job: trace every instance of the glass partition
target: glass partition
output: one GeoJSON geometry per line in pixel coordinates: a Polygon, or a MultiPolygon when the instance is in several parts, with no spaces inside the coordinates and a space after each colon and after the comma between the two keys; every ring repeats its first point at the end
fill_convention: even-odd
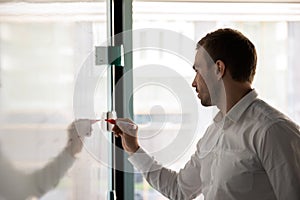
{"type": "MultiPolygon", "coordinates": [[[[27,173],[32,172],[44,166],[62,151],[67,142],[67,126],[76,118],[94,118],[101,117],[103,113],[109,110],[109,96],[107,90],[108,85],[107,72],[107,66],[94,66],[95,46],[105,44],[107,37],[106,1],[70,2],[43,1],[42,3],[16,1],[0,3],[0,138],[1,156],[5,156],[16,168],[27,173]]],[[[107,136],[105,131],[101,131],[100,123],[93,125],[94,134],[84,141],[84,148],[73,165],[67,173],[60,181],[56,187],[40,198],[44,200],[61,199],[107,199],[107,192],[109,185],[108,150],[107,136]]]]}

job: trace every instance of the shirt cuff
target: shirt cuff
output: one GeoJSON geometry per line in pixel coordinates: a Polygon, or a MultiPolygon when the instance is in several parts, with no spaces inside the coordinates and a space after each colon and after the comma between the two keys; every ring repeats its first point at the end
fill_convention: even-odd
{"type": "Polygon", "coordinates": [[[133,164],[135,168],[139,171],[143,173],[145,172],[149,172],[153,163],[154,163],[154,158],[152,157],[148,154],[140,147],[135,153],[130,156],[129,156],[128,160],[129,160],[131,164],[133,164]]]}

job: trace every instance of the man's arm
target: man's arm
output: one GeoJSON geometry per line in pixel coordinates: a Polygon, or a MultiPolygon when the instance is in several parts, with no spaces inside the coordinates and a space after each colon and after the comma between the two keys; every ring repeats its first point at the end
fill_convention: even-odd
{"type": "MultiPolygon", "coordinates": [[[[130,154],[129,160],[143,175],[152,187],[154,188],[170,199],[177,200],[192,199],[201,193],[200,165],[198,153],[198,149],[196,152],[191,158],[189,162],[178,173],[164,167],[157,162],[150,156],[141,148],[139,146],[137,138],[137,129],[129,129],[125,127],[117,121],[117,126],[114,127],[113,130],[117,136],[121,136],[124,149],[130,154]]],[[[130,123],[134,123],[126,118],[125,121],[130,123]]],[[[119,119],[123,121],[124,119],[119,119]]]]}
{"type": "Polygon", "coordinates": [[[82,142],[83,138],[82,136],[89,135],[92,130],[91,125],[92,125],[92,121],[84,119],[86,120],[77,120],[70,124],[67,130],[68,134],[68,141],[66,146],[58,156],[54,158],[51,162],[47,163],[44,167],[30,174],[27,174],[15,168],[14,167],[5,156],[0,154],[0,178],[1,182],[0,187],[0,195],[6,199],[17,200],[25,199],[29,197],[40,197],[50,190],[54,188],[58,184],[60,180],[75,161],[75,155],[81,151],[83,146],[82,142]]]}
{"type": "Polygon", "coordinates": [[[200,166],[199,161],[197,156],[197,152],[191,157],[190,161],[186,164],[184,168],[179,171],[178,173],[166,168],[161,165],[150,156],[141,148],[138,151],[129,157],[129,161],[142,173],[151,186],[167,197],[174,200],[179,200],[192,199],[198,196],[201,192],[200,166]]]}
{"type": "Polygon", "coordinates": [[[275,123],[268,128],[265,133],[265,137],[261,140],[261,145],[258,152],[260,158],[263,166],[266,171],[275,194],[278,200],[283,200],[287,199],[292,200],[300,200],[300,136],[299,127],[292,123],[287,121],[281,121],[275,123]]]}
{"type": "Polygon", "coordinates": [[[40,197],[48,191],[52,189],[56,186],[67,171],[73,164],[75,160],[75,155],[80,152],[81,152],[83,145],[84,136],[90,136],[92,130],[91,126],[94,122],[91,120],[85,119],[81,119],[75,121],[70,124],[67,130],[68,134],[68,141],[66,146],[62,152],[54,159],[50,162],[43,168],[35,172],[31,175],[34,180],[33,186],[38,190],[35,196],[40,197]]]}
{"type": "Polygon", "coordinates": [[[15,168],[9,160],[4,156],[6,155],[1,155],[0,164],[0,181],[1,179],[0,188],[0,198],[12,200],[21,200],[25,199],[29,197],[40,197],[48,191],[57,185],[57,184],[61,178],[65,173],[72,165],[75,159],[65,148],[59,155],[44,167],[30,174],[23,172],[20,170],[15,168]]]}

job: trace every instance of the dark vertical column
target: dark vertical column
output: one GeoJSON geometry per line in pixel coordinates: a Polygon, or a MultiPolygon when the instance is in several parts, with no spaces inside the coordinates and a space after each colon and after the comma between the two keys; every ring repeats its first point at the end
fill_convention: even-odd
{"type": "MultiPolygon", "coordinates": [[[[115,87],[115,109],[119,118],[123,118],[124,116],[124,110],[123,106],[124,98],[124,93],[123,89],[124,83],[122,78],[124,71],[123,67],[119,66],[115,66],[115,85],[118,87],[115,87]]],[[[115,190],[117,198],[118,199],[124,199],[124,172],[123,168],[124,164],[124,155],[123,151],[119,151],[117,150],[115,151],[115,155],[116,161],[115,159],[115,164],[117,168],[115,172],[115,186],[116,186],[115,190]]],[[[117,35],[123,32],[123,10],[122,8],[123,0],[114,0],[114,12],[113,10],[114,16],[113,15],[114,21],[114,28],[113,26],[114,31],[114,35],[117,35]]],[[[114,45],[116,46],[123,45],[123,41],[122,37],[115,37],[114,41],[114,45]]],[[[121,142],[121,138],[116,138],[115,141],[115,145],[117,149],[123,149],[121,142]]]]}
{"type": "MultiPolygon", "coordinates": [[[[123,45],[125,53],[125,55],[122,55],[123,62],[125,66],[114,66],[114,74],[115,90],[114,94],[115,96],[114,100],[115,110],[119,118],[129,117],[133,117],[133,109],[132,100],[128,102],[128,99],[131,99],[133,81],[132,78],[132,37],[131,32],[128,35],[128,29],[130,32],[132,28],[132,0],[114,0],[113,5],[113,35],[118,37],[114,37],[114,46],[119,46],[123,45]],[[124,37],[123,32],[127,30],[126,37],[126,41],[124,41],[124,37]],[[122,76],[126,73],[126,79],[122,76]]],[[[122,150],[121,138],[115,138],[114,142],[115,146],[115,164],[116,168],[114,172],[115,176],[114,182],[115,184],[115,191],[117,199],[128,200],[134,200],[134,192],[133,169],[132,165],[128,162],[127,158],[127,154],[122,150]]]]}

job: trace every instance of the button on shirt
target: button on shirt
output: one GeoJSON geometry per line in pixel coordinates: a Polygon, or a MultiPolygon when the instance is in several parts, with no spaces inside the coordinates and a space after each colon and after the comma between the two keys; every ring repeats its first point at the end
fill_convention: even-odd
{"type": "Polygon", "coordinates": [[[224,117],[220,111],[214,119],[214,121],[208,128],[206,132],[197,145],[197,150],[186,165],[178,172],[172,171],[164,167],[158,163],[141,148],[136,153],[129,157],[129,161],[140,171],[151,185],[167,197],[171,199],[192,199],[203,193],[205,200],[300,200],[300,134],[299,127],[284,115],[261,100],[257,98],[257,93],[253,90],[244,96],[224,117]]]}

